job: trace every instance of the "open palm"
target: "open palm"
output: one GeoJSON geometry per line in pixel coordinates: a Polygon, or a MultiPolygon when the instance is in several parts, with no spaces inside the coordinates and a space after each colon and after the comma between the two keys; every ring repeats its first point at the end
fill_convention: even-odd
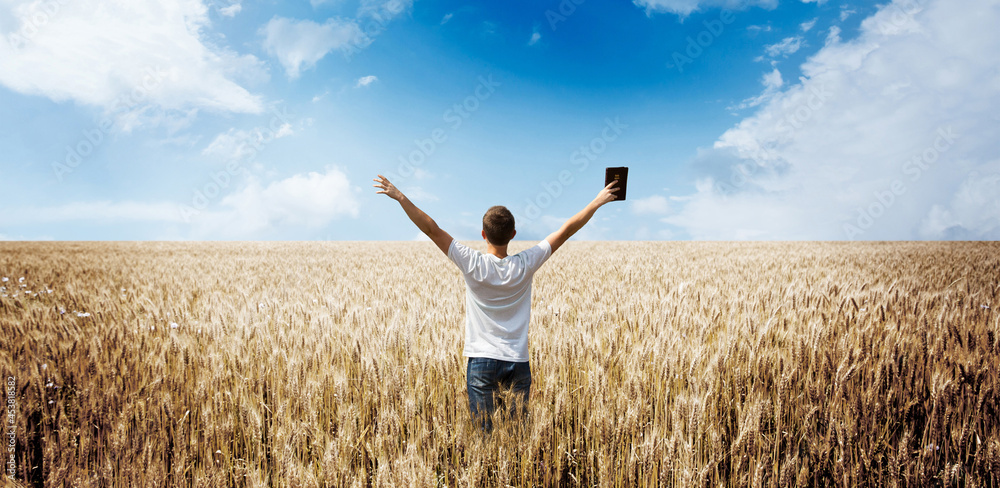
{"type": "Polygon", "coordinates": [[[387,178],[382,175],[378,175],[378,178],[372,180],[378,183],[372,186],[382,190],[375,192],[379,194],[385,194],[391,198],[398,201],[404,196],[387,178]]]}

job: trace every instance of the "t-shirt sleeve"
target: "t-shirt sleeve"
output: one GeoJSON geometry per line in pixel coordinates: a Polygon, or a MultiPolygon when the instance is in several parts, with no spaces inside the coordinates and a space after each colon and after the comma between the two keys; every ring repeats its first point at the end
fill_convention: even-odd
{"type": "Polygon", "coordinates": [[[547,240],[542,240],[537,245],[521,252],[525,260],[525,265],[528,270],[533,273],[551,256],[551,246],[547,240]]]}
{"type": "Polygon", "coordinates": [[[471,272],[474,266],[474,257],[475,251],[467,246],[460,243],[455,239],[453,239],[448,250],[448,256],[451,261],[454,262],[463,273],[467,273],[471,272]]]}

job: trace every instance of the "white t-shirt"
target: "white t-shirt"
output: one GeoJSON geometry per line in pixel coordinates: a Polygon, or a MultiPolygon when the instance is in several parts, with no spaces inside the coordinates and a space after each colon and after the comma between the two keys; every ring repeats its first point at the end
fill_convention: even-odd
{"type": "Polygon", "coordinates": [[[449,247],[448,256],[462,271],[467,285],[466,302],[466,334],[464,356],[496,359],[514,362],[525,362],[529,361],[528,348],[528,328],[530,317],[532,279],[535,272],[551,255],[551,246],[545,239],[529,249],[503,259],[470,248],[453,240],[449,247]]]}

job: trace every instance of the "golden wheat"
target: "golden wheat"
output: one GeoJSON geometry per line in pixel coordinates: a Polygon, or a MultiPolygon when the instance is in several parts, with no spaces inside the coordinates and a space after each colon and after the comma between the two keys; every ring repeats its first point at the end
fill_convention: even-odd
{"type": "MultiPolygon", "coordinates": [[[[998,405],[1000,245],[991,243],[619,243],[570,242],[535,277],[531,332],[533,383],[528,424],[501,423],[491,437],[478,435],[469,418],[462,356],[464,284],[457,270],[429,243],[0,243],[0,328],[0,367],[17,385],[17,480],[49,486],[833,486],[995,486],[1000,472],[998,405]]],[[[514,242],[512,253],[532,243],[514,242]]]]}

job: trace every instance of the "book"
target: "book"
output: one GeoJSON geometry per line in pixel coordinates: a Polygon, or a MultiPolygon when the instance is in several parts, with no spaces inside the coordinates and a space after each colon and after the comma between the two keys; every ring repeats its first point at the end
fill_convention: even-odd
{"type": "Polygon", "coordinates": [[[620,189],[614,193],[616,197],[615,201],[626,200],[626,191],[627,185],[628,167],[608,167],[606,169],[605,186],[616,180],[619,182],[615,186],[620,189]]]}

